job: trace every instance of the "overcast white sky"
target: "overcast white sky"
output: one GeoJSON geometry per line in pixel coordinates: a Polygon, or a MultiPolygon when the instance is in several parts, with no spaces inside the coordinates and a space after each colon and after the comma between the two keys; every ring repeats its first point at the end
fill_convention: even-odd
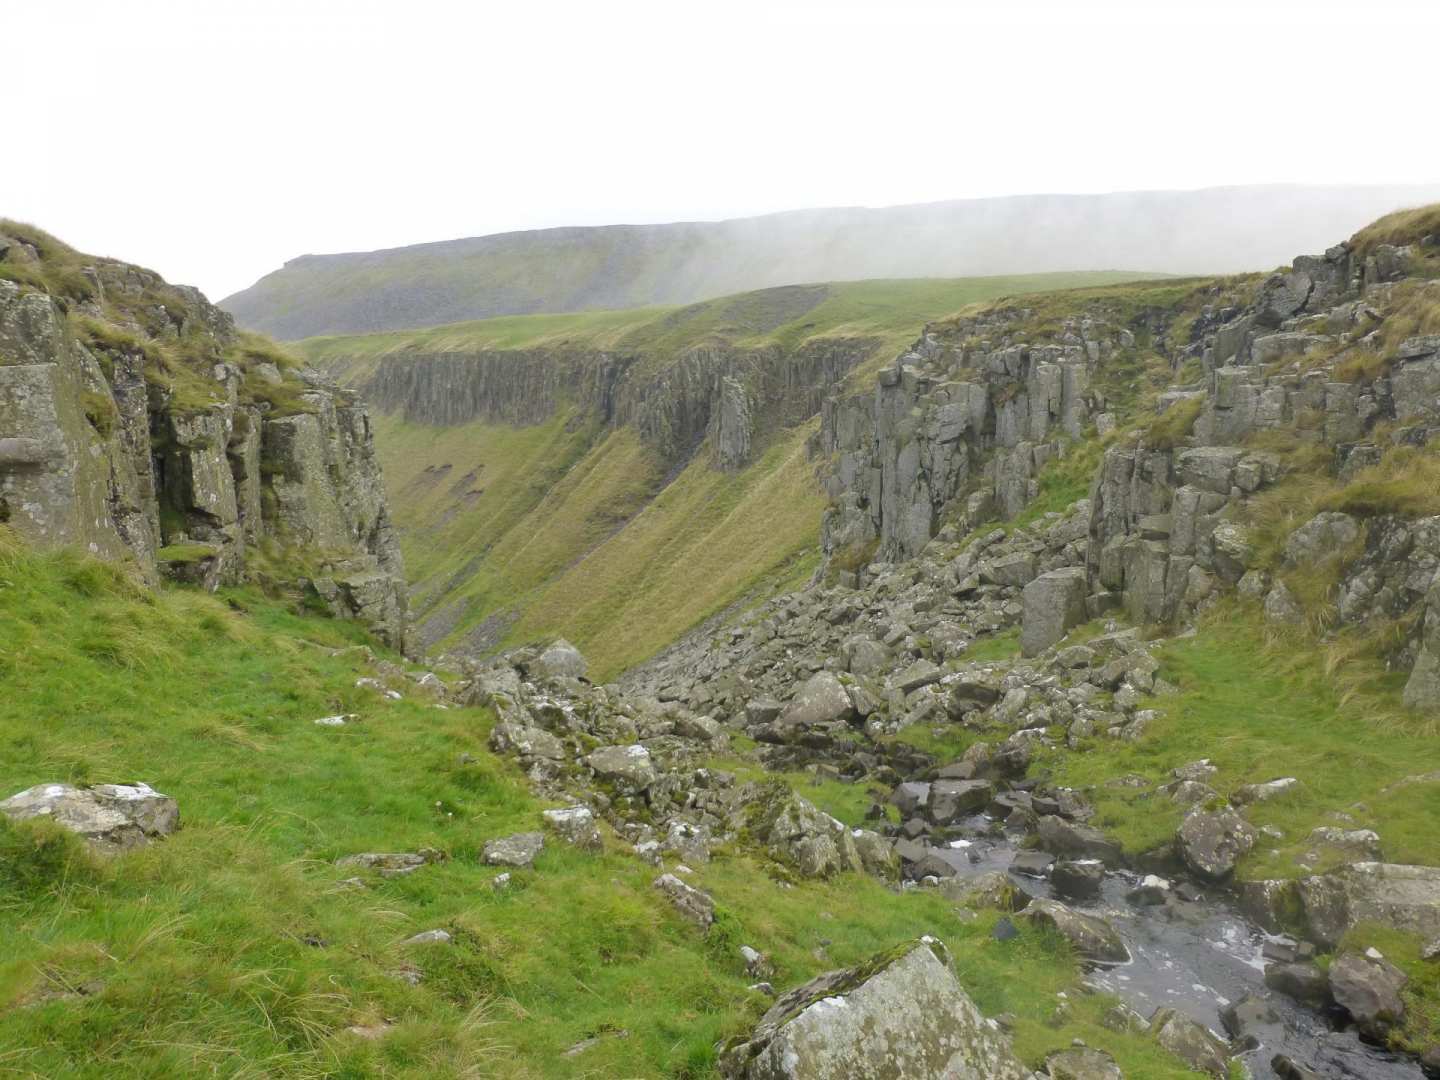
{"type": "Polygon", "coordinates": [[[34,222],[84,250],[135,260],[220,299],[300,253],[357,250],[549,225],[708,219],[811,206],[873,205],[1028,192],[1084,192],[1278,182],[1415,182],[1440,180],[1433,47],[1440,6],[1435,0],[998,0],[992,3],[928,0],[475,0],[0,0],[7,92],[0,214],[34,222]]]}

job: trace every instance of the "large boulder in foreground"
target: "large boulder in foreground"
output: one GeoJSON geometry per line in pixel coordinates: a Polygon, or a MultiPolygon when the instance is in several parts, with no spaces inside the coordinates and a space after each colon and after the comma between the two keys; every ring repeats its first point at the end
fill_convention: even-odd
{"type": "Polygon", "coordinates": [[[1031,1073],[1014,1055],[1005,1036],[981,1015],[953,975],[944,945],[924,937],[851,969],[827,973],[779,998],[747,1038],[725,1046],[720,1060],[721,1075],[729,1080],[1029,1080],[1031,1073]]]}
{"type": "Polygon", "coordinates": [[[46,783],[24,790],[0,803],[0,812],[14,821],[47,817],[81,836],[101,851],[119,851],[144,845],[152,838],[167,836],[179,828],[178,805],[173,798],[155,791],[146,784],[105,784],[81,787],[60,783],[46,783]]]}
{"type": "Polygon", "coordinates": [[[1297,886],[1308,936],[1325,948],[1335,948],[1347,931],[1362,923],[1372,923],[1416,934],[1428,940],[1440,936],[1440,868],[1435,867],[1371,862],[1359,862],[1301,880],[1297,886]]]}
{"type": "Polygon", "coordinates": [[[743,820],[738,823],[746,837],[760,844],[772,858],[798,871],[803,877],[826,877],[845,871],[864,872],[864,863],[851,831],[798,794],[783,780],[776,779],[763,783],[750,785],[741,792],[740,803],[743,820]]]}

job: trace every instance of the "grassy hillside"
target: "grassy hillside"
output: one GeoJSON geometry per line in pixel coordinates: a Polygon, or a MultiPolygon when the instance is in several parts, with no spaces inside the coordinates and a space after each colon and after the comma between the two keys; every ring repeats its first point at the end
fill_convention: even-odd
{"type": "Polygon", "coordinates": [[[349,363],[409,352],[464,352],[580,345],[598,349],[646,351],[664,356],[684,347],[715,341],[742,347],[795,346],[815,337],[879,337],[885,349],[897,350],[913,341],[924,323],[980,301],[1010,296],[1162,278],[1162,274],[1108,271],[1073,272],[942,279],[877,280],[793,286],[739,294],[686,306],[498,317],[401,332],[312,337],[296,345],[313,364],[349,363]]]}
{"type": "MultiPolygon", "coordinates": [[[[967,919],[934,893],[896,894],[860,877],[782,887],[744,852],[723,854],[693,878],[719,902],[727,931],[704,940],[650,888],[655,873],[611,837],[597,855],[552,846],[500,891],[476,855],[484,840],[538,825],[540,807],[517,771],[485,749],[491,715],[478,709],[438,709],[401,679],[404,700],[388,701],[354,683],[369,670],[352,625],[300,616],[255,593],[144,592],[111,567],[71,553],[31,554],[0,527],[0,790],[7,794],[46,781],[146,781],[180,801],[182,830],[146,848],[101,862],[59,829],[0,821],[0,1072],[21,1077],[552,1077],[711,1077],[715,1040],[743,1029],[764,1007],[736,951],[741,940],[772,953],[782,987],[925,931],[942,936],[956,953],[961,979],[987,1013],[1015,1013],[1021,1050],[1032,1061],[1078,1037],[1113,1050],[1130,1075],[1175,1079],[1187,1075],[1149,1043],[1099,1026],[1106,998],[1073,993],[1070,1020],[1048,1025],[1057,991],[1072,986],[1078,970],[1058,941],[1032,931],[1005,943],[989,937],[997,912],[967,919]],[[429,845],[450,857],[407,876],[348,888],[334,858],[359,851],[412,851],[429,845]],[[453,943],[404,947],[407,936],[445,927],[453,943]],[[342,710],[362,718],[343,728],[317,727],[312,721],[342,710]],[[566,1049],[595,1036],[593,1047],[567,1057],[566,1049]]],[[[809,793],[838,812],[860,803],[833,781],[809,793]]]]}
{"type": "MultiPolygon", "coordinates": [[[[441,428],[384,415],[376,416],[376,439],[424,634],[433,649],[489,647],[561,633],[581,646],[603,678],[646,658],[692,626],[758,588],[801,580],[812,568],[824,503],[803,446],[813,424],[762,433],[764,445],[753,464],[734,476],[714,471],[703,451],[677,471],[659,459],[630,429],[604,430],[586,417],[564,410],[542,424],[522,428],[482,421],[441,428]]],[[[710,344],[742,349],[774,347],[786,352],[819,339],[858,341],[870,358],[851,374],[852,390],[868,385],[870,372],[916,339],[925,323],[983,301],[1058,289],[1111,287],[1134,276],[1104,272],[942,280],[858,282],[769,290],[678,308],[498,318],[414,332],[310,339],[298,346],[307,358],[361,387],[380,359],[421,353],[574,348],[638,353],[637,378],[661,371],[688,347],[710,344]]]]}
{"type": "Polygon", "coordinates": [[[414,328],[493,316],[683,304],[728,294],[804,282],[1072,271],[1095,267],[1212,274],[1277,265],[1298,251],[1315,250],[1387,212],[1440,198],[1440,186],[1352,187],[1277,186],[1094,195],[1033,195],[891,207],[808,210],[731,221],[548,229],[509,233],[370,252],[301,256],[221,303],[245,326],[284,338],[414,328]]]}

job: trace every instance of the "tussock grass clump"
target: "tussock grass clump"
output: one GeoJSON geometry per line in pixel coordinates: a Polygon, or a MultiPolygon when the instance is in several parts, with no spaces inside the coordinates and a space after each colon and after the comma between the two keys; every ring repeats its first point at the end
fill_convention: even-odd
{"type": "Polygon", "coordinates": [[[1402,446],[1389,450],[1379,464],[1360,472],[1350,481],[1319,500],[1317,509],[1339,511],[1363,517],[1392,514],[1408,517],[1419,517],[1440,514],[1440,459],[1435,444],[1424,447],[1402,446]]]}
{"type": "Polygon", "coordinates": [[[1416,243],[1428,235],[1440,235],[1440,203],[1398,211],[1384,216],[1357,232],[1350,241],[1353,251],[1362,256],[1367,255],[1380,245],[1402,246],[1416,243]]]}
{"type": "Polygon", "coordinates": [[[1332,374],[1336,381],[1369,385],[1377,379],[1389,374],[1391,367],[1391,361],[1373,350],[1363,349],[1347,353],[1341,361],[1335,365],[1332,374]]]}
{"type": "Polygon", "coordinates": [[[1171,405],[1143,430],[1141,440],[1143,447],[1152,450],[1169,450],[1180,446],[1193,433],[1194,425],[1204,410],[1205,398],[1197,396],[1179,401],[1171,405]]]}

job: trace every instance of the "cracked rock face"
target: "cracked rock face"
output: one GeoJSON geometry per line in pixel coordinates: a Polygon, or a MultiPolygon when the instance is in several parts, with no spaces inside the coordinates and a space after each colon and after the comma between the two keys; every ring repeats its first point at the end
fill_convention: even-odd
{"type": "Polygon", "coordinates": [[[0,811],[13,820],[47,817],[89,841],[98,850],[112,852],[144,845],[152,839],[169,835],[179,828],[179,811],[175,800],[141,783],[130,785],[109,784],[81,787],[58,783],[36,785],[0,802],[0,811]]]}
{"type": "MultiPolygon", "coordinates": [[[[390,647],[405,649],[407,600],[399,547],[389,516],[367,409],[356,397],[309,371],[284,375],[266,363],[249,372],[228,361],[238,340],[232,319],[193,290],[171,287],[146,270],[98,260],[94,272],[109,299],[145,297],[152,290],[166,290],[167,333],[130,323],[114,326],[144,345],[81,341],[57,300],[0,279],[0,519],[37,547],[72,546],[107,559],[133,560],[148,581],[168,577],[212,589],[246,580],[252,556],[263,540],[285,553],[303,550],[316,573],[295,582],[313,590],[337,617],[364,620],[390,647]],[[186,368],[192,387],[185,393],[163,386],[148,348],[184,336],[187,348],[214,355],[214,363],[186,368]],[[285,382],[286,409],[247,392],[251,374],[262,383],[285,382]]],[[[85,316],[108,320],[107,310],[91,305],[85,316]]],[[[272,575],[286,559],[270,559],[272,575]]]]}
{"type": "Polygon", "coordinates": [[[950,970],[944,947],[931,939],[923,939],[857,968],[829,973],[780,997],[746,1040],[725,1048],[720,1069],[727,1080],[1026,1080],[1032,1073],[1015,1057],[1006,1038],[981,1015],[950,970]]]}

